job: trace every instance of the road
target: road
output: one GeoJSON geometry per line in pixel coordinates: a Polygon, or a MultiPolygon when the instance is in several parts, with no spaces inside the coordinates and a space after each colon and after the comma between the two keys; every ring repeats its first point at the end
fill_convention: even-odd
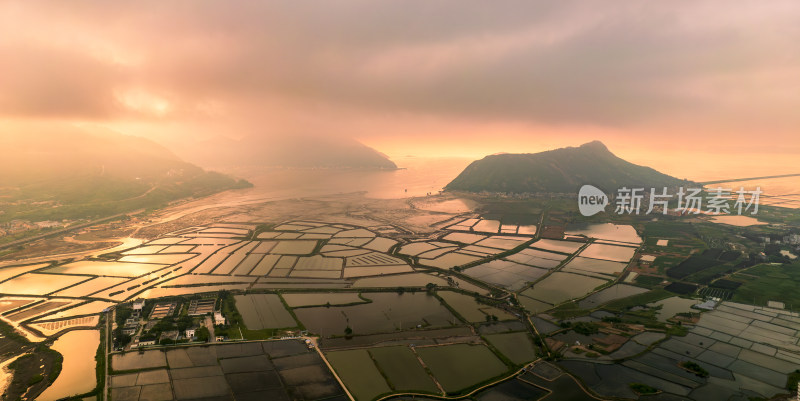
{"type": "Polygon", "coordinates": [[[505,381],[510,379],[522,373],[527,369],[533,366],[541,360],[541,357],[520,369],[508,375],[506,375],[496,380],[481,386],[471,391],[467,394],[457,395],[458,396],[436,395],[410,392],[400,393],[395,393],[378,398],[374,401],[382,401],[386,399],[401,396],[416,396],[432,398],[444,400],[460,400],[473,395],[480,391],[505,381]]]}
{"type": "Polygon", "coordinates": [[[211,316],[205,316],[205,327],[208,328],[209,332],[209,341],[213,343],[214,342],[216,342],[216,338],[215,334],[213,321],[211,316]]]}
{"type": "Polygon", "coordinates": [[[301,337],[302,339],[311,341],[314,348],[335,378],[347,395],[350,400],[354,400],[354,398],[336,372],[332,367],[328,361],[324,354],[320,349],[318,345],[318,339],[315,337],[301,337]]]}

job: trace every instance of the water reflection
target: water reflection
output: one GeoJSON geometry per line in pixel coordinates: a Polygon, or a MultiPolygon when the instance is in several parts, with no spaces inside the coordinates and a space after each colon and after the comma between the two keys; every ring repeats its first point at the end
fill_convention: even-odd
{"type": "Polygon", "coordinates": [[[725,215],[723,216],[715,216],[711,218],[712,222],[742,227],[746,226],[761,225],[765,225],[769,223],[759,221],[758,219],[753,217],[740,215],[725,215]]]}
{"type": "Polygon", "coordinates": [[[409,157],[396,160],[401,169],[395,170],[295,170],[267,169],[242,169],[237,172],[254,184],[253,192],[269,191],[273,196],[289,198],[366,191],[369,198],[390,199],[421,196],[437,193],[454,178],[470,163],[470,159],[450,158],[419,158],[409,157]]]}
{"type": "Polygon", "coordinates": [[[602,239],[616,241],[634,243],[641,243],[642,239],[631,225],[618,225],[611,223],[603,223],[601,224],[577,224],[568,226],[565,234],[570,235],[583,235],[590,238],[602,239]]]}
{"type": "Polygon", "coordinates": [[[56,381],[36,399],[40,401],[52,401],[75,395],[86,393],[96,388],[95,361],[95,354],[100,342],[99,330],[79,330],[66,333],[56,340],[52,348],[62,354],[64,358],[61,372],[56,381]]]}

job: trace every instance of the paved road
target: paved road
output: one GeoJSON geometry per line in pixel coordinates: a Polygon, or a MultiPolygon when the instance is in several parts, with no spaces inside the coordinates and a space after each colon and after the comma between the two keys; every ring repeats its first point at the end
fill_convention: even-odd
{"type": "Polygon", "coordinates": [[[315,337],[301,337],[302,339],[311,341],[314,348],[328,368],[333,375],[339,383],[342,388],[350,400],[354,400],[354,398],[347,388],[344,383],[330,364],[324,354],[320,349],[318,345],[318,339],[315,337]]]}
{"type": "Polygon", "coordinates": [[[214,330],[213,319],[209,316],[205,316],[205,327],[208,328],[209,332],[209,341],[212,342],[216,342],[216,338],[214,330]]]}

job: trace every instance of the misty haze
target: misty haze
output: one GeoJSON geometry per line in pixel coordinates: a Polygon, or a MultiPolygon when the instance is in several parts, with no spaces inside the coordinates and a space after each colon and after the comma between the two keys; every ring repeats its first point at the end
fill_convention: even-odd
{"type": "Polygon", "coordinates": [[[190,2],[10,1],[0,3],[0,386],[3,400],[527,401],[532,400],[796,400],[800,375],[800,96],[800,4],[792,0],[664,2],[516,1],[491,5],[474,1],[190,2]]]}

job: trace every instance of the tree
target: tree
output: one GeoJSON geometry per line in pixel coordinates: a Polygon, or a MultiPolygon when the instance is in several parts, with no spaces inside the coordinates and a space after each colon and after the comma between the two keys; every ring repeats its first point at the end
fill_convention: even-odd
{"type": "Polygon", "coordinates": [[[152,327],[151,332],[160,332],[169,331],[177,328],[176,327],[176,326],[172,320],[173,319],[166,318],[161,320],[152,327]]]}
{"type": "Polygon", "coordinates": [[[210,333],[207,327],[200,327],[199,328],[195,330],[195,337],[196,335],[198,341],[204,342],[208,341],[210,337],[210,333]]]}
{"type": "Polygon", "coordinates": [[[797,392],[798,390],[798,383],[800,380],[800,369],[790,373],[787,377],[787,384],[786,388],[791,391],[793,392],[797,392]]]}
{"type": "Polygon", "coordinates": [[[431,294],[436,290],[437,286],[437,284],[431,283],[427,283],[426,286],[426,290],[431,294]]]}
{"type": "Polygon", "coordinates": [[[580,334],[587,335],[595,334],[599,332],[599,327],[597,324],[590,322],[578,322],[571,326],[575,332],[580,334]]]}
{"type": "Polygon", "coordinates": [[[132,339],[131,336],[120,332],[121,333],[115,335],[115,338],[118,344],[123,347],[130,343],[132,339]]]}
{"type": "Polygon", "coordinates": [[[347,326],[344,331],[344,332],[347,337],[352,336],[353,331],[351,327],[349,326],[347,326]]]}
{"type": "Polygon", "coordinates": [[[177,329],[180,331],[184,331],[188,328],[193,324],[193,320],[190,316],[186,315],[187,316],[181,316],[178,320],[176,326],[177,324],[177,329]]]}
{"type": "Polygon", "coordinates": [[[214,327],[215,331],[215,335],[220,336],[228,336],[229,328],[228,326],[222,325],[215,325],[214,327]]]}
{"type": "Polygon", "coordinates": [[[685,361],[680,363],[683,368],[692,372],[696,375],[700,377],[708,377],[710,373],[698,364],[692,361],[685,361]]]}
{"type": "Polygon", "coordinates": [[[132,314],[132,309],[127,307],[118,307],[116,310],[116,322],[118,326],[123,326],[125,322],[132,314]]]}

